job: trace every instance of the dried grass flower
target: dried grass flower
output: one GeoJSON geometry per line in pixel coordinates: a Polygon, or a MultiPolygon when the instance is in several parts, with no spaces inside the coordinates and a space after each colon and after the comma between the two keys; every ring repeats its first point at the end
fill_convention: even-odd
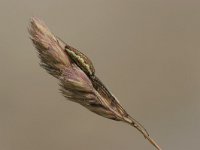
{"type": "Polygon", "coordinates": [[[146,139],[159,150],[162,150],[156,143],[149,135],[145,128],[138,122],[129,115],[124,109],[116,98],[111,93],[100,80],[95,74],[94,68],[89,58],[79,51],[63,42],[61,39],[52,34],[44,22],[37,18],[32,18],[28,30],[30,34],[30,37],[34,45],[38,52],[39,57],[41,61],[40,65],[50,74],[59,80],[60,86],[60,90],[67,99],[80,104],[88,109],[93,112],[99,115],[113,120],[126,122],[141,132],[146,139]]]}

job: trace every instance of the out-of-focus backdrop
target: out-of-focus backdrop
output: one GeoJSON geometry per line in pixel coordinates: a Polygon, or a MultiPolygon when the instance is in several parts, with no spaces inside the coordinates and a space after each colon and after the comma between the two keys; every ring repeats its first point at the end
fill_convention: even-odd
{"type": "Polygon", "coordinates": [[[69,44],[81,50],[93,60],[98,75],[114,94],[129,113],[144,125],[151,135],[160,145],[165,150],[195,150],[200,148],[200,77],[200,0],[176,0],[170,1],[150,0],[127,0],[123,1],[117,0],[81,0],[77,1],[71,0],[42,1],[38,0],[23,0],[19,1],[1,0],[0,5],[0,127],[0,150],[7,150],[103,150],[151,150],[155,148],[149,144],[137,130],[125,124],[105,119],[90,112],[78,104],[68,101],[59,93],[57,80],[50,76],[37,64],[40,62],[29,38],[27,27],[31,16],[37,16],[44,20],[51,30],[54,33],[69,44]]]}

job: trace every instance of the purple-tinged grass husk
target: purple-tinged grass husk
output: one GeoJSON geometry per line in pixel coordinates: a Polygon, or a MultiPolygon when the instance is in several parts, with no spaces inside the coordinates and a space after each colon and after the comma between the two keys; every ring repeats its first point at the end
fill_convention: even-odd
{"type": "MultiPolygon", "coordinates": [[[[134,119],[125,111],[116,98],[110,92],[98,78],[96,75],[92,76],[88,76],[80,66],[76,64],[70,56],[66,53],[65,48],[66,44],[61,40],[57,37],[53,35],[43,21],[35,17],[31,19],[29,28],[28,29],[31,39],[36,49],[37,49],[40,60],[40,65],[50,74],[59,80],[60,86],[60,90],[67,99],[80,104],[88,109],[93,112],[104,117],[118,121],[122,121],[127,123],[134,127],[143,134],[143,135],[152,145],[156,147],[156,149],[161,150],[159,146],[149,135],[145,128],[138,122],[134,119]]],[[[73,47],[67,46],[71,49],[73,47]]]]}

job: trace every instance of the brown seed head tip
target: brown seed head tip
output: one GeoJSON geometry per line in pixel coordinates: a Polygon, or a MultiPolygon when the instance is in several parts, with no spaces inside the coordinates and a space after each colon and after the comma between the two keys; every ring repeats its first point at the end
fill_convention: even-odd
{"type": "Polygon", "coordinates": [[[51,39],[56,41],[56,39],[52,33],[50,31],[44,22],[40,19],[36,17],[32,17],[30,20],[30,24],[28,29],[30,34],[31,34],[32,38],[33,37],[38,34],[38,35],[42,36],[43,35],[49,38],[51,38],[51,39]]]}
{"type": "Polygon", "coordinates": [[[37,23],[42,21],[39,20],[41,19],[35,18],[37,17],[34,17],[30,18],[30,19],[29,23],[30,21],[30,26],[29,24],[28,29],[30,34],[30,31],[35,31],[33,30],[37,29],[37,25],[41,23],[37,23]]]}
{"type": "Polygon", "coordinates": [[[60,67],[63,65],[68,66],[69,64],[70,66],[68,57],[64,52],[64,50],[58,41],[58,40],[49,29],[42,20],[36,17],[32,17],[30,20],[30,23],[28,29],[30,36],[31,40],[32,40],[34,45],[38,51],[42,62],[42,64],[46,64],[48,66],[52,66],[52,64],[55,68],[55,65],[56,65],[57,69],[61,69],[60,67]],[[56,62],[57,62],[56,64],[55,63],[56,62]]]}
{"type": "Polygon", "coordinates": [[[40,26],[45,26],[47,29],[47,27],[44,22],[40,19],[36,17],[31,17],[30,19],[30,23],[32,27],[37,27],[38,28],[40,26]]]}

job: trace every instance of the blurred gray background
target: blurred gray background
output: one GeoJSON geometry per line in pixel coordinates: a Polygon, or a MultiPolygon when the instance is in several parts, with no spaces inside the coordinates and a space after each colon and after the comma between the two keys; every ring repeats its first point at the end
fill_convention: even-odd
{"type": "Polygon", "coordinates": [[[154,147],[149,144],[137,130],[123,123],[109,120],[98,116],[90,112],[78,104],[68,101],[59,93],[57,80],[50,76],[38,65],[39,61],[35,50],[30,42],[27,27],[31,16],[37,16],[44,20],[51,30],[54,33],[69,44],[81,50],[93,60],[98,75],[114,94],[129,113],[144,125],[151,135],[160,145],[165,150],[197,150],[200,146],[200,75],[200,0],[175,0],[171,1],[155,0],[78,0],[58,0],[54,1],[26,0],[17,1],[5,0],[0,0],[0,108],[0,150],[7,150],[106,150],[154,150],[154,147]]]}

